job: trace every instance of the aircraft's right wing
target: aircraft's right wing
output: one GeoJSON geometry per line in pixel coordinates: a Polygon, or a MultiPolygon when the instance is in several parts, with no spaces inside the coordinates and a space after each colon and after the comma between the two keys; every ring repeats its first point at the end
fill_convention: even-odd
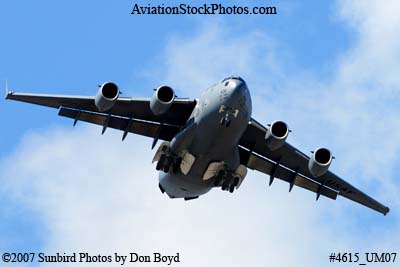
{"type": "Polygon", "coordinates": [[[150,108],[150,98],[118,98],[111,110],[104,112],[99,112],[95,104],[94,97],[80,96],[34,94],[7,92],[6,99],[8,99],[40,105],[59,109],[59,115],[71,118],[75,120],[75,122],[79,120],[103,126],[103,131],[108,127],[124,131],[123,139],[129,132],[159,139],[170,141],[179,131],[182,126],[184,126],[191,114],[197,102],[192,99],[183,99],[175,98],[171,107],[165,114],[158,116],[154,115],[150,108]]]}
{"type": "Polygon", "coordinates": [[[240,140],[241,152],[241,162],[251,168],[270,175],[270,185],[275,177],[284,180],[290,184],[290,191],[294,184],[316,193],[318,199],[320,195],[335,199],[337,195],[340,195],[377,211],[385,215],[389,212],[389,208],[380,203],[328,170],[326,173],[321,176],[315,177],[311,174],[308,168],[309,157],[285,141],[283,146],[276,150],[272,151],[266,146],[265,137],[268,129],[256,121],[252,119],[249,124],[247,129],[240,140]]]}
{"type": "MultiPolygon", "coordinates": [[[[148,98],[127,98],[119,97],[116,102],[111,111],[112,115],[123,117],[132,117],[136,119],[149,121],[160,122],[176,125],[181,125],[185,124],[191,113],[196,103],[196,101],[192,99],[175,99],[173,105],[165,115],[161,116],[154,116],[150,109],[149,103],[150,99],[148,98]]],[[[5,98],[8,99],[35,104],[49,107],[58,108],[62,107],[91,112],[98,112],[94,102],[94,97],[82,96],[54,95],[21,93],[9,92],[5,98]]]]}

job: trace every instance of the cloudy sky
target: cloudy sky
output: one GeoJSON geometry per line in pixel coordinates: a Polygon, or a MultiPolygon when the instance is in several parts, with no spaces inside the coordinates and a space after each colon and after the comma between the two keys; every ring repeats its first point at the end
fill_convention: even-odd
{"type": "MultiPolygon", "coordinates": [[[[306,1],[243,1],[242,4],[270,4],[278,6],[278,16],[130,16],[133,1],[58,1],[40,0],[27,3],[17,1],[0,3],[0,35],[0,81],[8,79],[11,90],[31,92],[94,95],[98,84],[110,80],[119,84],[125,96],[150,96],[153,88],[161,84],[170,84],[180,96],[197,97],[202,90],[212,83],[232,74],[240,74],[247,82],[253,97],[253,117],[266,124],[277,119],[286,121],[292,130],[289,142],[306,152],[321,146],[329,147],[336,157],[331,170],[389,206],[392,210],[386,217],[343,198],[333,201],[321,198],[317,203],[314,195],[296,188],[289,195],[287,184],[277,181],[269,188],[266,176],[250,171],[241,189],[232,195],[215,190],[195,201],[170,200],[159,192],[157,174],[152,163],[151,139],[131,135],[122,143],[120,132],[110,130],[102,137],[100,128],[82,123],[73,129],[71,120],[59,118],[55,110],[20,103],[1,101],[0,110],[2,132],[0,156],[0,252],[87,252],[94,255],[101,254],[137,252],[144,255],[156,252],[181,255],[181,266],[264,266],[353,266],[330,263],[328,258],[331,252],[400,252],[400,198],[399,194],[400,136],[400,4],[397,0],[377,1],[306,1]]],[[[162,266],[150,263],[135,266],[162,266]]]]}

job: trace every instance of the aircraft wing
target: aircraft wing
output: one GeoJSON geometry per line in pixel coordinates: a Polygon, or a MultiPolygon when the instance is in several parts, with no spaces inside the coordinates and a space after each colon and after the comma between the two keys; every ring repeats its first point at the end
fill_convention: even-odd
{"type": "Polygon", "coordinates": [[[308,168],[309,157],[296,148],[286,142],[282,147],[276,150],[272,151],[267,148],[265,140],[267,129],[252,118],[248,126],[240,141],[240,150],[242,163],[248,166],[248,167],[270,175],[270,185],[276,177],[289,183],[289,191],[296,185],[316,193],[318,198],[322,195],[335,200],[337,195],[340,195],[377,211],[385,215],[389,212],[389,208],[383,205],[328,170],[324,175],[317,177],[313,177],[308,168]]]}
{"type": "Polygon", "coordinates": [[[196,104],[196,100],[176,98],[170,109],[164,114],[160,116],[155,116],[150,109],[149,103],[151,99],[145,98],[118,98],[115,104],[110,111],[104,112],[99,112],[96,107],[94,101],[95,97],[56,95],[34,94],[7,92],[6,99],[10,99],[59,109],[59,115],[71,118],[75,120],[74,124],[79,120],[103,126],[103,133],[107,127],[124,131],[123,139],[128,132],[134,133],[150,137],[169,141],[178,133],[180,128],[186,123],[192,112],[196,104]]]}

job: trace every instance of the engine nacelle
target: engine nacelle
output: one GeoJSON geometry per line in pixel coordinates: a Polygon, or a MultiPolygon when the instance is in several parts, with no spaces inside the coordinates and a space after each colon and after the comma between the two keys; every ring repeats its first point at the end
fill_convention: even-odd
{"type": "Polygon", "coordinates": [[[267,146],[270,150],[274,150],[278,149],[284,144],[289,133],[289,129],[286,123],[282,121],[274,121],[269,127],[267,132],[265,136],[265,141],[267,146]]]}
{"type": "Polygon", "coordinates": [[[101,85],[98,92],[95,97],[95,106],[97,107],[98,111],[103,112],[111,109],[114,105],[118,97],[120,92],[118,86],[114,83],[110,82],[106,82],[101,85]]]}
{"type": "Polygon", "coordinates": [[[155,92],[150,101],[150,108],[153,114],[157,116],[166,113],[172,105],[175,98],[175,94],[173,89],[169,86],[163,85],[158,88],[155,92]]]}
{"type": "Polygon", "coordinates": [[[314,177],[318,177],[324,175],[328,170],[333,158],[331,153],[328,149],[324,148],[317,148],[319,149],[315,150],[309,161],[308,167],[310,172],[314,177]]]}

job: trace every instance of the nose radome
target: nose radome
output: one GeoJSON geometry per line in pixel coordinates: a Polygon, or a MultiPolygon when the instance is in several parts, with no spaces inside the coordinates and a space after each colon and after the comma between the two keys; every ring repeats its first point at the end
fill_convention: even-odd
{"type": "Polygon", "coordinates": [[[242,81],[235,79],[231,79],[230,81],[229,79],[229,84],[228,86],[232,88],[233,89],[234,89],[241,86],[243,83],[242,81]]]}
{"type": "Polygon", "coordinates": [[[228,86],[227,86],[230,91],[231,94],[239,94],[243,93],[244,90],[246,90],[247,86],[245,82],[241,80],[235,79],[230,79],[229,82],[228,86]]]}

